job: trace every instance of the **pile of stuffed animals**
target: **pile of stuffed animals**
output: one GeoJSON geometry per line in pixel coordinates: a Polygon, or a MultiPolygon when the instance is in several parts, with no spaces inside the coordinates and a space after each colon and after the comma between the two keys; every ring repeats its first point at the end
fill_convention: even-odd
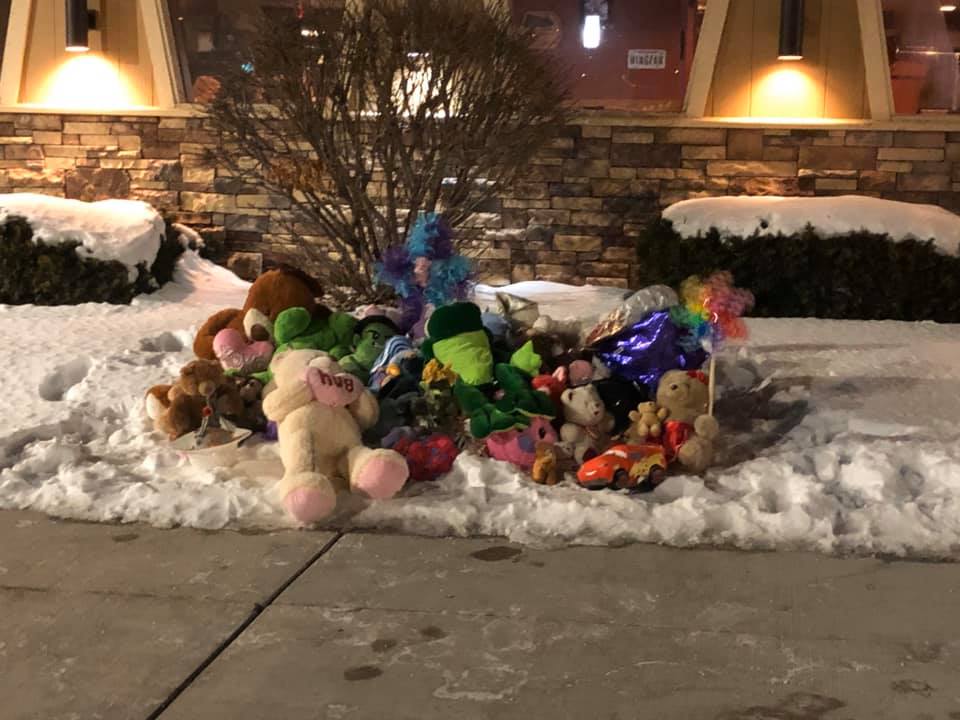
{"type": "Polygon", "coordinates": [[[460,451],[478,452],[515,465],[538,483],[553,485],[571,474],[585,487],[652,489],[672,463],[697,474],[709,466],[719,428],[713,416],[709,378],[701,371],[718,339],[715,295],[744,301],[723,317],[728,336],[739,331],[734,314],[749,306],[749,297],[731,288],[728,275],[685,287],[683,303],[671,289],[657,286],[636,292],[594,328],[541,316],[535,303],[505,294],[486,312],[466,299],[463,265],[451,252],[448,227],[434,215],[419,221],[400,260],[381,270],[381,280],[394,286],[400,307],[369,307],[355,313],[334,312],[322,303],[323,289],[304,272],[286,266],[267,271],[251,285],[243,308],[218,311],[202,325],[193,344],[196,359],[185,365],[175,383],[149,388],[146,405],[157,430],[173,440],[197,431],[209,421],[259,432],[266,441],[278,441],[284,473],[277,489],[287,512],[299,524],[317,523],[335,511],[338,493],[349,492],[376,499],[392,498],[409,482],[436,480],[449,471],[460,451]]]}

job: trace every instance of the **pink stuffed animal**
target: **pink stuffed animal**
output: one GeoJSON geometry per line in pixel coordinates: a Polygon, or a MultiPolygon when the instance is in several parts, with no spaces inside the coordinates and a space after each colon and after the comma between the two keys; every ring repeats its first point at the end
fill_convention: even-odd
{"type": "Polygon", "coordinates": [[[242,375],[248,375],[267,370],[274,351],[273,345],[267,341],[248,342],[242,333],[232,328],[226,328],[219,331],[213,339],[213,351],[224,370],[230,370],[235,371],[242,375]]]}
{"type": "Polygon", "coordinates": [[[513,429],[492,434],[486,441],[486,447],[490,456],[495,459],[509,462],[525,470],[531,470],[536,459],[536,448],[538,443],[543,442],[553,444],[557,442],[558,436],[556,431],[548,419],[539,416],[533,418],[530,425],[522,430],[513,429]]]}

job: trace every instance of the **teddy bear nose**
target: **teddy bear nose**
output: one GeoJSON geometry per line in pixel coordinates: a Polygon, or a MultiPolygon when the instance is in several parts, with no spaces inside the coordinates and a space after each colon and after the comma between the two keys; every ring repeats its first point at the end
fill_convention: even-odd
{"type": "Polygon", "coordinates": [[[256,324],[251,329],[251,340],[259,342],[260,341],[266,341],[270,339],[269,332],[262,325],[256,324]]]}
{"type": "Polygon", "coordinates": [[[202,381],[198,386],[200,393],[205,396],[212,394],[215,389],[214,383],[207,381],[202,381]]]}

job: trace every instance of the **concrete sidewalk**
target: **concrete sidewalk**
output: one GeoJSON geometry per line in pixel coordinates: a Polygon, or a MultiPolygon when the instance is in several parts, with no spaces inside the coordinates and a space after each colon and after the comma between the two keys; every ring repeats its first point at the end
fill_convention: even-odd
{"type": "Polygon", "coordinates": [[[0,716],[6,720],[133,718],[253,720],[303,719],[658,718],[738,720],[960,719],[960,639],[957,634],[960,567],[954,565],[829,558],[807,554],[677,550],[650,546],[532,551],[496,540],[439,540],[399,536],[287,532],[252,535],[57,522],[31,513],[0,512],[0,716]]]}

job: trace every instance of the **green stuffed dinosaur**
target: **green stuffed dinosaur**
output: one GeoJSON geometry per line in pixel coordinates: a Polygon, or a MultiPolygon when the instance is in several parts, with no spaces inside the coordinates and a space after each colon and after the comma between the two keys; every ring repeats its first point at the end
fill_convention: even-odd
{"type": "Polygon", "coordinates": [[[532,417],[539,416],[551,418],[555,417],[555,408],[549,396],[532,388],[530,374],[525,368],[540,368],[540,358],[530,347],[515,354],[513,360],[525,367],[518,367],[513,364],[496,364],[494,374],[501,397],[492,403],[478,388],[459,381],[454,388],[454,395],[463,412],[469,416],[471,433],[475,438],[482,439],[493,433],[513,429],[521,429],[528,426],[532,417]]]}
{"type": "Polygon", "coordinates": [[[487,385],[493,381],[493,355],[489,336],[483,326],[479,307],[472,303],[462,302],[437,308],[427,322],[427,336],[421,348],[421,353],[426,361],[434,359],[453,370],[459,377],[462,383],[472,386],[487,385]]]}
{"type": "Polygon", "coordinates": [[[360,379],[364,384],[368,383],[371,369],[383,351],[388,340],[401,333],[396,325],[388,318],[384,316],[369,316],[359,321],[354,328],[353,343],[353,351],[339,360],[342,369],[360,379]]]}
{"type": "Polygon", "coordinates": [[[326,317],[312,316],[309,311],[301,307],[287,308],[278,315],[274,324],[274,335],[277,353],[293,349],[314,349],[323,351],[331,355],[334,359],[339,360],[350,352],[357,320],[351,315],[337,311],[326,317]]]}

